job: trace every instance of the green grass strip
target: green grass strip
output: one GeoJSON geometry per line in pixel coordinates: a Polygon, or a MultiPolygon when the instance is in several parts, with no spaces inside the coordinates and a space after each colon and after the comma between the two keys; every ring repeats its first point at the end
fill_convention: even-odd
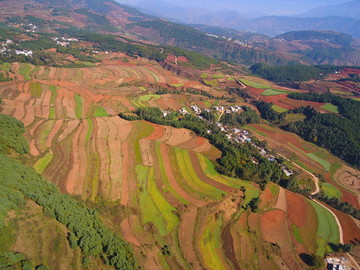
{"type": "Polygon", "coordinates": [[[331,170],[330,169],[331,163],[324,159],[323,159],[320,157],[315,153],[309,153],[306,155],[318,163],[322,165],[327,172],[331,170]]]}
{"type": "Polygon", "coordinates": [[[85,142],[89,142],[92,132],[93,128],[93,123],[91,119],[89,119],[85,120],[89,123],[88,124],[89,127],[86,134],[85,141],[85,142]]]}
{"type": "Polygon", "coordinates": [[[140,165],[137,165],[135,169],[139,183],[138,188],[139,206],[142,219],[142,225],[145,225],[147,223],[152,223],[163,237],[166,235],[166,227],[165,222],[161,214],[157,208],[154,202],[151,198],[148,192],[147,188],[148,176],[150,169],[151,168],[140,165]]]}
{"type": "Polygon", "coordinates": [[[36,82],[31,82],[29,86],[30,87],[31,95],[36,98],[40,98],[42,94],[42,88],[40,83],[36,82]]]}
{"type": "Polygon", "coordinates": [[[264,96],[271,96],[284,94],[291,93],[290,91],[286,91],[271,89],[265,89],[267,90],[263,91],[261,95],[264,96]]]}
{"type": "Polygon", "coordinates": [[[98,105],[95,110],[94,113],[94,117],[109,117],[109,114],[107,112],[102,106],[98,105]]]}
{"type": "Polygon", "coordinates": [[[51,105],[57,105],[55,104],[56,102],[57,94],[57,90],[56,86],[52,85],[50,85],[51,97],[50,101],[51,105]]]}
{"type": "Polygon", "coordinates": [[[167,190],[168,191],[180,202],[185,205],[187,205],[190,203],[180,195],[178,193],[175,189],[171,186],[167,176],[164,164],[161,153],[160,146],[160,142],[156,142],[155,147],[157,158],[159,165],[160,172],[161,174],[162,180],[167,190]]]}
{"type": "Polygon", "coordinates": [[[49,110],[49,119],[53,119],[52,120],[56,119],[56,111],[54,107],[51,107],[49,110]]]}
{"type": "Polygon", "coordinates": [[[219,82],[218,81],[214,79],[212,80],[208,80],[204,79],[204,81],[203,79],[204,83],[210,86],[215,87],[219,86],[219,82]]]}
{"type": "Polygon", "coordinates": [[[333,185],[329,183],[321,183],[321,191],[324,192],[325,195],[330,198],[334,198],[341,199],[342,195],[342,193],[338,188],[333,185]]]}
{"type": "Polygon", "coordinates": [[[2,64],[1,70],[4,71],[8,71],[8,73],[11,69],[11,64],[6,62],[2,64]]]}
{"type": "Polygon", "coordinates": [[[295,224],[292,224],[293,234],[295,239],[299,244],[303,244],[304,243],[301,237],[299,229],[295,224]]]}
{"type": "Polygon", "coordinates": [[[50,163],[52,160],[54,155],[50,150],[50,152],[45,155],[45,156],[38,160],[37,161],[33,166],[35,170],[38,174],[42,174],[50,163]]]}
{"type": "Polygon", "coordinates": [[[317,236],[323,239],[327,243],[331,242],[332,243],[339,243],[339,229],[337,225],[337,223],[334,217],[327,209],[320,205],[314,202],[309,200],[310,203],[315,210],[317,214],[318,218],[318,225],[317,236]]]}
{"type": "Polygon", "coordinates": [[[25,80],[29,80],[31,79],[30,74],[32,67],[30,64],[23,64],[23,62],[20,66],[19,71],[17,72],[23,76],[25,80]]]}
{"type": "Polygon", "coordinates": [[[326,110],[330,112],[338,114],[339,112],[339,108],[336,106],[330,103],[328,103],[322,106],[321,107],[321,108],[326,110]]]}
{"type": "Polygon", "coordinates": [[[276,105],[273,105],[272,108],[273,110],[279,113],[285,112],[289,110],[276,105]]]}
{"type": "Polygon", "coordinates": [[[222,261],[220,253],[221,243],[222,221],[220,217],[215,220],[214,216],[210,216],[212,217],[208,217],[207,222],[204,228],[202,233],[199,238],[200,247],[205,266],[208,269],[225,270],[226,268],[222,261]]]}
{"type": "Polygon", "coordinates": [[[270,87],[270,85],[269,84],[265,84],[259,83],[244,79],[239,80],[246,85],[252,87],[260,89],[265,89],[270,87]]]}
{"type": "Polygon", "coordinates": [[[75,101],[76,105],[75,112],[77,118],[80,119],[82,118],[83,103],[82,98],[79,94],[77,94],[73,97],[75,97],[75,101]]]}
{"type": "Polygon", "coordinates": [[[140,145],[140,141],[141,139],[149,136],[153,133],[154,129],[154,128],[152,125],[145,122],[138,122],[137,125],[137,137],[136,137],[134,142],[135,158],[136,162],[142,164],[142,157],[140,145]]]}
{"type": "Polygon", "coordinates": [[[163,196],[158,189],[158,188],[155,181],[154,174],[154,169],[155,168],[151,167],[148,174],[147,189],[149,194],[156,206],[159,211],[162,215],[164,219],[165,223],[165,235],[161,236],[165,236],[172,232],[178,225],[179,223],[179,219],[177,215],[176,216],[177,211],[163,196]]]}
{"type": "Polygon", "coordinates": [[[214,79],[220,79],[226,77],[224,75],[220,74],[213,74],[212,77],[214,79]]]}
{"type": "Polygon", "coordinates": [[[175,153],[179,168],[182,175],[184,179],[187,184],[191,189],[197,193],[202,194],[207,197],[217,200],[221,200],[225,194],[224,192],[200,180],[195,171],[191,162],[190,157],[188,151],[179,148],[175,148],[175,153]]]}

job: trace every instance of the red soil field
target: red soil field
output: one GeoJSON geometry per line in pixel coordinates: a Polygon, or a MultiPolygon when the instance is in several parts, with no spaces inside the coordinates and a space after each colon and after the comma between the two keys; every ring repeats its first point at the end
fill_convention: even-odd
{"type": "Polygon", "coordinates": [[[304,148],[300,138],[296,138],[298,137],[292,133],[287,132],[280,130],[277,132],[274,130],[272,130],[265,128],[260,124],[252,124],[248,126],[253,126],[257,130],[265,134],[273,139],[275,139],[279,142],[285,142],[290,143],[302,151],[306,153],[311,153],[312,151],[307,150],[304,148]]]}
{"type": "Polygon", "coordinates": [[[350,243],[358,245],[360,244],[360,229],[355,222],[353,218],[327,205],[327,207],[333,211],[338,218],[340,222],[343,232],[344,243],[350,243]]]}
{"type": "Polygon", "coordinates": [[[306,221],[307,211],[306,212],[307,206],[307,204],[305,200],[300,195],[287,191],[286,190],[287,208],[287,213],[290,220],[298,227],[302,227],[305,225],[306,221]]]}
{"type": "Polygon", "coordinates": [[[181,187],[177,181],[171,166],[171,163],[167,147],[165,144],[161,144],[160,147],[161,154],[163,159],[165,169],[170,185],[175,189],[178,194],[186,200],[195,205],[199,207],[203,206],[207,204],[207,202],[196,199],[191,196],[184,190],[181,187]]]}
{"type": "Polygon", "coordinates": [[[276,209],[265,213],[261,216],[261,229],[264,240],[269,242],[276,243],[281,247],[283,252],[292,251],[292,246],[290,238],[288,232],[286,218],[286,213],[280,210],[276,209]]]}
{"type": "Polygon", "coordinates": [[[151,123],[148,124],[151,124],[154,128],[154,129],[153,133],[149,136],[144,139],[151,140],[155,140],[159,139],[163,136],[165,132],[165,128],[162,126],[151,123]]]}
{"type": "Polygon", "coordinates": [[[122,173],[122,180],[121,197],[121,201],[120,199],[121,204],[126,206],[128,205],[129,197],[129,185],[128,181],[129,167],[129,152],[128,147],[129,147],[127,142],[123,143],[121,148],[123,156],[122,173]]]}

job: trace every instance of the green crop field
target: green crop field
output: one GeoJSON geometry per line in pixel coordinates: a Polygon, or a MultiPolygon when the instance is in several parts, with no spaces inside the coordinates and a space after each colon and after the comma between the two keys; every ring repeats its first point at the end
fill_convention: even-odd
{"type": "Polygon", "coordinates": [[[216,80],[215,79],[209,80],[204,79],[204,81],[203,79],[204,83],[210,86],[215,87],[219,86],[219,82],[216,80]]]}
{"type": "Polygon", "coordinates": [[[202,193],[203,199],[207,199],[209,198],[213,200],[219,200],[226,194],[222,191],[200,180],[195,171],[192,165],[188,151],[178,148],[174,148],[178,169],[178,171],[182,176],[183,182],[186,186],[185,189],[191,191],[192,194],[201,195],[202,193]]]}
{"type": "Polygon", "coordinates": [[[221,248],[221,232],[222,222],[221,218],[215,219],[213,216],[208,218],[207,222],[199,239],[199,243],[201,251],[207,269],[225,270],[226,268],[222,261],[221,256],[219,252],[221,248]]]}
{"type": "Polygon", "coordinates": [[[49,112],[49,119],[56,119],[56,111],[54,107],[50,107],[49,112]]]}
{"type": "Polygon", "coordinates": [[[91,119],[87,119],[88,125],[89,127],[86,134],[85,141],[88,142],[89,142],[92,132],[93,128],[93,123],[91,119]]]}
{"type": "Polygon", "coordinates": [[[322,106],[321,107],[321,108],[333,113],[337,113],[338,115],[339,111],[338,107],[330,103],[328,103],[322,106]]]}
{"type": "Polygon", "coordinates": [[[338,188],[333,185],[329,183],[321,183],[321,191],[324,192],[325,195],[330,198],[334,198],[341,199],[342,195],[342,193],[338,188]]]}
{"type": "Polygon", "coordinates": [[[265,133],[258,131],[255,127],[246,125],[245,127],[244,125],[245,128],[254,132],[264,137],[268,137],[265,133]]]}
{"type": "Polygon", "coordinates": [[[109,115],[106,111],[102,106],[97,106],[94,112],[94,117],[108,117],[109,115]]]}
{"type": "Polygon", "coordinates": [[[314,202],[309,200],[310,204],[312,205],[316,212],[318,217],[317,244],[318,245],[317,252],[315,252],[319,255],[323,255],[326,249],[326,244],[330,242],[331,243],[339,243],[339,229],[335,219],[333,215],[326,209],[318,204],[314,202]]]}
{"type": "Polygon", "coordinates": [[[157,100],[161,98],[161,96],[159,95],[151,94],[147,94],[149,95],[145,95],[137,97],[133,100],[133,105],[134,103],[135,107],[148,107],[149,105],[148,106],[147,102],[157,100]]]}
{"type": "Polygon", "coordinates": [[[29,86],[30,88],[31,94],[33,97],[40,98],[42,94],[42,88],[40,83],[36,82],[31,82],[29,86]]]}
{"type": "Polygon", "coordinates": [[[246,200],[245,198],[244,204],[246,204],[252,200],[254,198],[260,197],[259,196],[260,192],[258,188],[251,183],[252,182],[242,180],[237,178],[233,178],[226,176],[221,175],[217,172],[214,164],[207,158],[203,155],[201,154],[197,154],[198,157],[202,168],[205,174],[216,181],[221,183],[230,187],[237,188],[245,187],[246,190],[245,193],[246,200]]]}
{"type": "Polygon", "coordinates": [[[154,127],[150,124],[144,123],[146,122],[136,123],[137,131],[137,135],[134,141],[135,158],[136,162],[141,163],[142,163],[142,158],[140,144],[140,140],[143,138],[150,136],[154,130],[154,127]]]}
{"type": "Polygon", "coordinates": [[[202,79],[204,79],[208,78],[208,74],[206,73],[202,73],[201,76],[202,79]]]}
{"type": "Polygon", "coordinates": [[[54,155],[51,151],[48,153],[43,157],[36,162],[33,167],[37,173],[42,174],[45,170],[49,164],[52,160],[54,156],[54,155]]]}
{"type": "Polygon", "coordinates": [[[51,96],[50,103],[51,105],[55,105],[56,100],[57,96],[57,90],[56,86],[52,85],[50,85],[51,96]]]}
{"type": "Polygon", "coordinates": [[[295,122],[303,120],[307,119],[305,118],[307,117],[303,114],[296,114],[290,113],[292,114],[287,114],[285,119],[286,119],[287,122],[295,122]]]}
{"type": "Polygon", "coordinates": [[[24,77],[25,80],[29,80],[31,79],[30,74],[32,67],[30,64],[21,64],[18,72],[20,74],[24,77]]]}
{"type": "Polygon", "coordinates": [[[309,157],[313,160],[322,165],[326,171],[330,171],[330,169],[331,163],[324,159],[320,157],[315,153],[308,153],[307,156],[309,157]]]}
{"type": "Polygon", "coordinates": [[[166,189],[166,191],[170,192],[176,199],[182,203],[182,204],[187,205],[190,203],[180,195],[178,193],[170,184],[167,176],[164,164],[161,153],[160,148],[160,142],[156,142],[155,147],[158,162],[159,166],[159,170],[161,175],[161,177],[166,189]]]}
{"type": "Polygon", "coordinates": [[[212,77],[214,79],[220,79],[226,77],[224,75],[220,74],[213,74],[212,77]]]}
{"type": "Polygon", "coordinates": [[[300,234],[299,228],[294,224],[292,224],[293,233],[294,237],[298,243],[303,244],[303,241],[300,234]]]}
{"type": "MultiPolygon", "coordinates": [[[[178,216],[176,215],[177,211],[163,196],[158,189],[158,188],[155,181],[154,174],[154,169],[153,167],[149,169],[149,170],[147,182],[147,191],[158,210],[161,214],[164,220],[165,224],[165,233],[161,235],[167,235],[171,232],[178,226],[179,220],[178,216]]],[[[145,168],[147,167],[142,166],[145,168]]]]}
{"type": "Polygon", "coordinates": [[[286,91],[273,89],[265,89],[267,90],[263,91],[261,95],[266,96],[271,96],[285,94],[290,93],[290,91],[286,91]]]}
{"type": "Polygon", "coordinates": [[[289,110],[276,105],[273,105],[272,108],[273,110],[279,113],[285,112],[289,110]]]}
{"type": "Polygon", "coordinates": [[[75,112],[76,116],[78,119],[82,118],[83,108],[83,104],[82,97],[78,94],[76,94],[75,97],[75,101],[76,105],[75,112]]]}
{"type": "Polygon", "coordinates": [[[166,235],[166,227],[165,222],[160,212],[151,198],[148,192],[147,187],[148,177],[150,169],[151,168],[140,165],[136,165],[136,171],[137,177],[139,181],[138,188],[139,206],[142,219],[142,225],[145,225],[147,223],[152,223],[156,228],[162,236],[166,235]]]}
{"type": "Polygon", "coordinates": [[[185,85],[182,83],[178,84],[171,84],[171,86],[177,87],[181,87],[185,85]]]}
{"type": "Polygon", "coordinates": [[[6,62],[2,64],[1,69],[3,71],[10,71],[11,69],[11,64],[6,62]]]}
{"type": "Polygon", "coordinates": [[[269,84],[265,84],[252,81],[244,79],[239,80],[246,85],[252,87],[260,89],[265,89],[270,87],[270,85],[269,84]]]}

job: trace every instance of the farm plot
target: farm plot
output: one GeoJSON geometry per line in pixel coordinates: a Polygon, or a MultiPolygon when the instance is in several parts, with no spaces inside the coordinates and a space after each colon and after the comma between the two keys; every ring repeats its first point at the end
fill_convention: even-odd
{"type": "Polygon", "coordinates": [[[175,229],[178,224],[179,220],[176,214],[175,216],[176,209],[172,206],[169,203],[162,195],[157,188],[154,177],[154,168],[151,168],[140,165],[136,165],[136,171],[137,177],[139,181],[138,188],[139,206],[142,218],[142,224],[153,223],[160,235],[165,236],[175,229]]]}
{"type": "Polygon", "coordinates": [[[180,186],[195,198],[198,198],[204,200],[220,200],[225,194],[224,192],[204,182],[200,179],[196,173],[190,160],[190,157],[188,151],[178,148],[174,148],[173,152],[174,150],[175,159],[172,160],[175,166],[174,170],[177,175],[177,179],[183,179],[179,182],[180,186]]]}
{"type": "Polygon", "coordinates": [[[225,261],[223,259],[223,255],[221,251],[221,235],[222,221],[221,217],[216,218],[213,216],[211,216],[206,219],[205,224],[198,240],[199,247],[205,267],[208,269],[216,269],[223,270],[227,269],[225,261]]]}
{"type": "Polygon", "coordinates": [[[275,96],[285,94],[291,93],[291,91],[286,91],[274,89],[266,89],[263,93],[262,91],[262,95],[265,96],[275,96]]]}
{"type": "Polygon", "coordinates": [[[317,214],[318,219],[317,242],[317,247],[316,254],[322,255],[326,252],[327,248],[327,243],[339,243],[339,229],[337,225],[336,221],[334,217],[327,209],[315,202],[309,201],[311,205],[315,210],[317,214]]]}

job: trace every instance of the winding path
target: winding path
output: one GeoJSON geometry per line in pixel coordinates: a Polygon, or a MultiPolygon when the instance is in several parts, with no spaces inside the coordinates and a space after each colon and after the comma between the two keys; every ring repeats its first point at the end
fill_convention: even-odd
{"type": "MultiPolygon", "coordinates": [[[[305,169],[301,167],[284,156],[278,153],[278,155],[290,162],[295,166],[300,169],[308,173],[313,179],[315,183],[316,189],[311,194],[311,195],[315,195],[319,193],[320,192],[319,179],[318,177],[317,177],[312,173],[305,169]]],[[[335,219],[336,222],[339,229],[339,242],[340,244],[344,244],[343,230],[340,222],[338,218],[332,210],[325,206],[325,205],[314,199],[312,200],[327,210],[332,214],[335,219]]],[[[348,253],[346,253],[346,255],[352,263],[356,268],[356,269],[360,269],[360,266],[352,256],[348,253]]]]}
{"type": "Polygon", "coordinates": [[[314,174],[307,170],[303,168],[289,159],[282,155],[278,153],[278,155],[290,162],[295,166],[300,169],[304,171],[310,175],[314,181],[315,185],[315,191],[312,192],[311,195],[315,195],[319,193],[320,191],[319,178],[314,175],[314,174]]]}

